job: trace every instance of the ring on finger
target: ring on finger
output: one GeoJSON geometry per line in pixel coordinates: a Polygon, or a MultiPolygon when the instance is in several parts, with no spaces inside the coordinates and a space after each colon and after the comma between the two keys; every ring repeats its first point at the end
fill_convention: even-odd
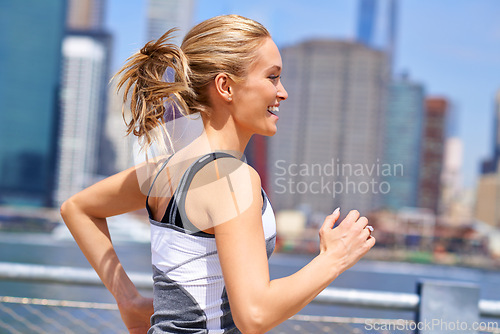
{"type": "Polygon", "coordinates": [[[366,225],[368,226],[364,227],[370,231],[370,233],[374,231],[374,228],[370,225],[366,225]]]}

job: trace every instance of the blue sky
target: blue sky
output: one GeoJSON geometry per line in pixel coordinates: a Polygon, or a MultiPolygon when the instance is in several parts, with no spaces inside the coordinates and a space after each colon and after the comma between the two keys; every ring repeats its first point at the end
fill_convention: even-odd
{"type": "MultiPolygon", "coordinates": [[[[428,95],[446,97],[451,101],[456,119],[456,134],[464,141],[464,179],[466,186],[474,186],[480,161],[489,156],[491,149],[495,92],[500,89],[500,0],[399,0],[399,14],[395,58],[396,73],[407,71],[411,79],[423,84],[428,95]]],[[[195,23],[216,15],[234,13],[252,18],[264,24],[270,31],[279,47],[285,46],[311,38],[322,37],[351,39],[355,36],[357,0],[260,0],[246,1],[224,0],[197,0],[195,23]]],[[[113,71],[117,70],[127,57],[140,48],[145,42],[145,30],[146,0],[109,0],[107,26],[115,36],[115,53],[113,59],[113,71]]]]}

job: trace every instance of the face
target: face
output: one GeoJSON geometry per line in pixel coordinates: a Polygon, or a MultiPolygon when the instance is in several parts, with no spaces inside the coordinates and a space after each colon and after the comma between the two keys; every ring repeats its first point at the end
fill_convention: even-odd
{"type": "Polygon", "coordinates": [[[248,74],[244,81],[234,85],[232,88],[233,94],[233,115],[235,123],[239,131],[243,131],[249,134],[259,134],[267,136],[271,136],[276,133],[280,102],[286,99],[288,95],[281,82],[280,78],[282,67],[282,60],[278,49],[272,39],[268,38],[261,46],[258,51],[256,59],[249,69],[248,74]]]}

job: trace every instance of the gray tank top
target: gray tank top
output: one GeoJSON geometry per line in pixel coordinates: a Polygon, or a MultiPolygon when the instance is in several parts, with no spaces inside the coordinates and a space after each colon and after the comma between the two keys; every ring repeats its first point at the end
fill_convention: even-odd
{"type": "MultiPolygon", "coordinates": [[[[147,202],[146,207],[149,213],[151,228],[151,244],[154,286],[154,313],[151,319],[151,327],[147,334],[174,333],[241,333],[236,327],[232,317],[216,246],[214,236],[196,229],[186,216],[185,203],[187,190],[196,173],[209,163],[216,159],[227,158],[236,158],[226,153],[217,152],[205,155],[195,161],[185,172],[167,207],[164,217],[161,221],[154,220],[147,202]]],[[[274,213],[268,198],[262,189],[263,202],[262,213],[262,219],[266,243],[267,254],[269,258],[274,250],[276,237],[276,223],[274,213]]],[[[169,161],[171,157],[163,165],[157,177],[169,161]]]]}

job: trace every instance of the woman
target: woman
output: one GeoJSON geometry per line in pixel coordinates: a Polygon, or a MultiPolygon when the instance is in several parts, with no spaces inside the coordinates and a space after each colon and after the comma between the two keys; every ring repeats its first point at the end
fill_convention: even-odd
{"type": "Polygon", "coordinates": [[[116,300],[123,320],[131,333],[263,333],[284,321],[304,307],[339,275],[358,261],[375,244],[367,219],[352,210],[336,229],[332,229],[340,214],[339,208],[326,218],[320,230],[320,254],[294,275],[270,281],[268,269],[268,258],[274,249],[275,223],[270,203],[261,187],[259,174],[243,161],[243,152],[252,134],[271,136],[276,133],[280,101],[285,101],[288,95],[280,81],[282,65],[280,54],[266,29],[255,21],[235,15],[214,17],[197,25],[186,35],[180,48],[168,43],[171,31],[155,42],[149,42],[121,71],[120,87],[125,86],[124,102],[130,96],[132,118],[128,123],[128,131],[142,138],[146,148],[156,140],[152,131],[176,116],[174,110],[178,108],[186,115],[199,114],[203,120],[204,133],[186,147],[156,164],[148,162],[110,177],[73,196],[62,205],[61,213],[68,227],[85,255],[116,300]],[[113,248],[106,223],[107,217],[143,208],[145,204],[149,212],[152,232],[152,253],[154,277],[154,311],[153,301],[140,295],[124,271],[113,248]]]}

